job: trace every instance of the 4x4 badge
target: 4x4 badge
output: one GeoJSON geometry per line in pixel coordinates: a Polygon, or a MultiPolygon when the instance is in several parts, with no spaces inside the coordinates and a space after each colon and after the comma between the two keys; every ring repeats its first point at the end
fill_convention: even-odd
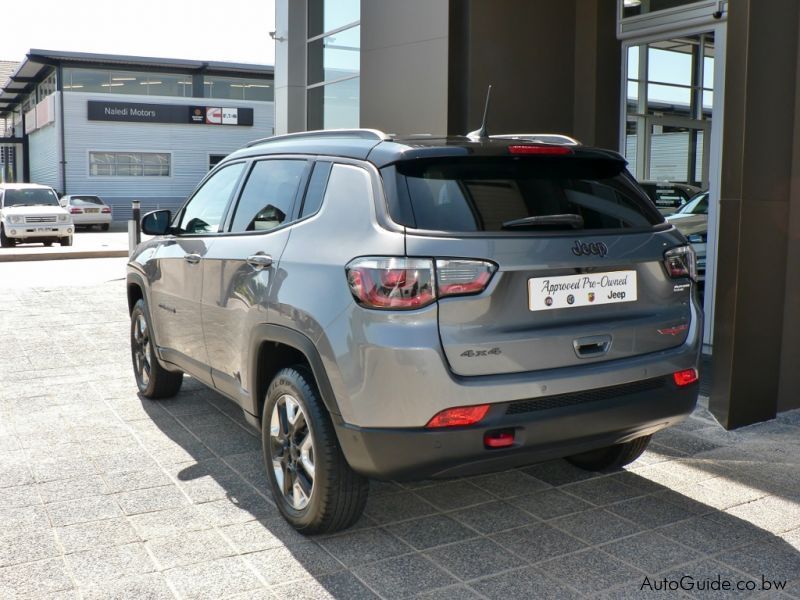
{"type": "Polygon", "coordinates": [[[593,242],[587,243],[576,240],[574,245],[571,250],[575,256],[592,255],[596,255],[604,258],[608,253],[608,248],[606,244],[602,242],[593,242]]]}
{"type": "Polygon", "coordinates": [[[460,357],[468,357],[466,358],[478,357],[503,354],[499,348],[496,347],[489,350],[467,350],[461,353],[460,357]]]}

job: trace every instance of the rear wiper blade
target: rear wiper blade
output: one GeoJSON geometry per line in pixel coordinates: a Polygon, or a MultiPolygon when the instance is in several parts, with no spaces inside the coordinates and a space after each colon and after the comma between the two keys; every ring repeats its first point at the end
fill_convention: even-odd
{"type": "Polygon", "coordinates": [[[502,229],[533,227],[549,227],[562,225],[566,225],[576,229],[582,229],[584,226],[584,220],[582,216],[575,214],[557,214],[555,215],[533,216],[507,221],[502,224],[502,229]]]}

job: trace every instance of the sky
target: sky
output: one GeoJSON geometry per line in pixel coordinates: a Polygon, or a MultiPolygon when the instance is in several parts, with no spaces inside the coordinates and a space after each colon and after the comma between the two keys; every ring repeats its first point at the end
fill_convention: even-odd
{"type": "Polygon", "coordinates": [[[131,2],[117,2],[106,0],[39,0],[31,4],[15,0],[3,3],[0,37],[0,60],[22,61],[31,48],[39,49],[146,56],[150,57],[239,62],[274,65],[274,43],[268,35],[274,28],[274,0],[135,0],[131,2]]]}

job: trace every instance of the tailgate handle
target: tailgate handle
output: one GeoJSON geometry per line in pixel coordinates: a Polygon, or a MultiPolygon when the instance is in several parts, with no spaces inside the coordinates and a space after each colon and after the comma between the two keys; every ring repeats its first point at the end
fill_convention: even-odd
{"type": "Polygon", "coordinates": [[[610,335],[600,335],[574,339],[573,344],[576,354],[580,358],[590,358],[600,356],[607,353],[611,346],[612,338],[610,335]]]}

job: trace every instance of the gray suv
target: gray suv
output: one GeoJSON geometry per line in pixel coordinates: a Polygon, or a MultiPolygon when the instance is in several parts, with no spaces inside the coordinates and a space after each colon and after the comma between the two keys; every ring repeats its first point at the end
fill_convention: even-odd
{"type": "Polygon", "coordinates": [[[305,533],[333,531],[354,524],[365,506],[369,478],[400,480],[449,477],[499,470],[562,456],[585,469],[615,469],[638,458],[653,433],[682,420],[696,405],[702,315],[695,292],[696,256],[682,235],[665,219],[627,171],[624,159],[614,152],[529,136],[394,139],[372,129],[289,134],[256,142],[224,159],[205,179],[176,215],[158,210],[143,217],[142,230],[157,237],[140,245],[131,259],[127,277],[133,363],[139,390],[148,399],[176,395],[185,372],[239,404],[250,422],[260,428],[267,471],[277,506],[292,526],[305,533]]]}

